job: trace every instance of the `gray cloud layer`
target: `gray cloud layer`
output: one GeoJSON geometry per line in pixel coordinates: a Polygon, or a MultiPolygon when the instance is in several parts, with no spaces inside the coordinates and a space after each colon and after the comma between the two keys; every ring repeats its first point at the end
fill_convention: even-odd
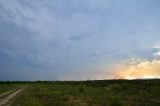
{"type": "MultiPolygon", "coordinates": [[[[120,60],[124,60],[133,57],[140,58],[153,59],[153,53],[156,53],[152,48],[153,45],[159,45],[160,33],[158,28],[160,24],[159,21],[160,16],[159,11],[159,1],[141,0],[142,1],[136,0],[132,1],[120,0],[115,1],[109,0],[89,0],[85,1],[79,0],[52,0],[54,1],[46,0],[47,1],[39,0],[30,1],[26,0],[1,0],[0,3],[0,74],[0,80],[49,80],[64,79],[69,76],[73,79],[84,79],[91,78],[97,73],[101,75],[105,73],[99,70],[104,64],[111,65],[120,60]],[[95,71],[87,68],[93,66],[97,66],[95,71]],[[75,73],[79,73],[79,77],[77,78],[75,73]]],[[[104,71],[109,72],[110,68],[105,67],[104,71]]]]}

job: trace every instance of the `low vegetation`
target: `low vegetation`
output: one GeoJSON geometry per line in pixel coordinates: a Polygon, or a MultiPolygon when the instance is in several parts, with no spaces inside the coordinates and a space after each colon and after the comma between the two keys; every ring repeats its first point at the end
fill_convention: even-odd
{"type": "Polygon", "coordinates": [[[126,80],[103,80],[99,81],[56,81],[52,82],[48,81],[26,82],[17,82],[18,84],[16,85],[27,85],[23,91],[15,98],[11,101],[11,106],[160,106],[160,80],[132,80],[134,81],[126,80]]]}
{"type": "Polygon", "coordinates": [[[8,91],[13,90],[19,88],[19,85],[15,84],[7,83],[2,83],[1,81],[0,86],[0,94],[4,93],[8,91]]]}

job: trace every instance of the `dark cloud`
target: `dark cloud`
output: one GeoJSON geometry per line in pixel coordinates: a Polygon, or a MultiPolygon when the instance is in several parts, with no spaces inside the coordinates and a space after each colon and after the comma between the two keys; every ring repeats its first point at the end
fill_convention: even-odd
{"type": "MultiPolygon", "coordinates": [[[[159,45],[159,26],[160,24],[158,19],[160,18],[158,4],[154,1],[151,6],[149,1],[141,1],[137,0],[133,1],[127,1],[121,0],[116,2],[111,0],[101,0],[103,1],[91,0],[86,1],[78,0],[61,1],[55,0],[51,1],[37,0],[30,2],[31,1],[11,0],[1,0],[0,3],[0,64],[0,80],[14,80],[18,79],[21,80],[28,79],[32,80],[39,79],[53,79],[65,77],[66,73],[71,73],[70,77],[74,78],[76,73],[92,73],[92,70],[87,70],[89,65],[93,64],[97,70],[93,72],[98,73],[102,66],[111,65],[112,61],[116,62],[130,58],[151,59],[156,58],[152,55],[159,52],[152,49],[153,44],[159,45]],[[77,72],[76,70],[81,70],[77,72]],[[156,8],[153,6],[156,5],[156,8]]],[[[79,74],[79,79],[87,78],[86,74],[81,75],[79,74]]],[[[104,70],[110,71],[106,66],[104,70]]]]}
{"type": "Polygon", "coordinates": [[[77,35],[69,37],[70,41],[71,40],[77,41],[82,40],[87,38],[93,35],[90,34],[85,34],[81,35],[77,35]]]}

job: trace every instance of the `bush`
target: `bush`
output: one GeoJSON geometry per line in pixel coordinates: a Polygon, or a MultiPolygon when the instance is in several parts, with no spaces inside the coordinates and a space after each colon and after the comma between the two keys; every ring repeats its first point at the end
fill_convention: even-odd
{"type": "Polygon", "coordinates": [[[85,92],[84,88],[81,87],[77,90],[79,90],[79,93],[85,93],[85,92]]]}
{"type": "Polygon", "coordinates": [[[123,106],[122,102],[117,98],[113,98],[115,99],[111,100],[110,106],[123,106]]]}

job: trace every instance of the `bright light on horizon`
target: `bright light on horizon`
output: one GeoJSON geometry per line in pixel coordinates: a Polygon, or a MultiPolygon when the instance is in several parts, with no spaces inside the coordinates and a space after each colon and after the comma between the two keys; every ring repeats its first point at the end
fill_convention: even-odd
{"type": "Polygon", "coordinates": [[[131,65],[127,65],[120,68],[115,71],[114,76],[115,79],[130,79],[128,80],[137,79],[153,79],[160,78],[160,60],[154,60],[152,61],[144,61],[137,64],[131,65]]]}

